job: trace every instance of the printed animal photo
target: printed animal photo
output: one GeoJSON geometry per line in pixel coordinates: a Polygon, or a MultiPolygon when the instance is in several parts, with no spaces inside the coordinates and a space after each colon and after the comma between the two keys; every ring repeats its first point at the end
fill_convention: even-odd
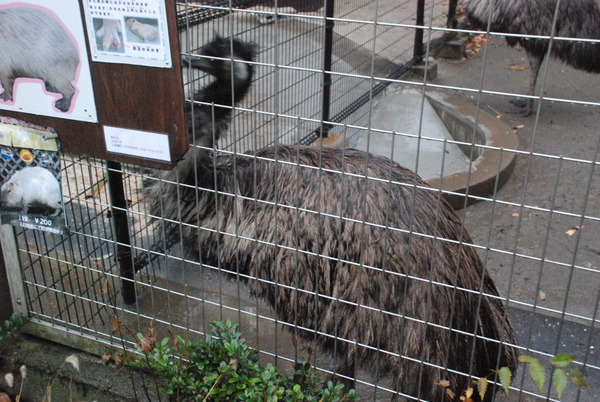
{"type": "Polygon", "coordinates": [[[158,20],[154,19],[136,18],[125,17],[127,28],[127,37],[128,41],[139,43],[159,43],[159,37],[158,20]]]}
{"type": "Polygon", "coordinates": [[[63,234],[66,229],[66,220],[63,201],[61,179],[61,156],[60,145],[57,132],[50,128],[35,125],[13,118],[0,117],[0,223],[59,234],[63,234]]]}
{"type": "Polygon", "coordinates": [[[106,19],[94,18],[93,21],[95,32],[97,49],[105,51],[121,53],[124,53],[123,36],[123,30],[121,21],[116,19],[106,19]]]}
{"type": "Polygon", "coordinates": [[[59,216],[62,212],[62,200],[60,184],[54,174],[49,170],[40,166],[29,166],[15,172],[2,186],[0,192],[0,208],[4,211],[10,211],[31,214],[36,214],[54,216],[59,216]]]}

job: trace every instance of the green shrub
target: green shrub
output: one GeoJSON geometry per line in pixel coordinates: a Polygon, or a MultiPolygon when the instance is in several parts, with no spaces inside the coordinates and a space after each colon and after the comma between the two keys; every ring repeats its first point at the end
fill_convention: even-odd
{"type": "Polygon", "coordinates": [[[4,321],[4,322],[0,327],[0,340],[5,338],[12,332],[18,329],[28,321],[28,318],[17,313],[13,313],[9,319],[4,321]]]}
{"type": "Polygon", "coordinates": [[[262,367],[258,360],[258,352],[247,345],[238,330],[238,325],[229,321],[211,323],[211,333],[203,340],[187,340],[177,335],[171,347],[169,338],[165,338],[159,343],[154,343],[154,336],[144,337],[138,333],[139,343],[138,348],[144,355],[132,364],[137,367],[148,368],[162,380],[162,390],[178,401],[194,400],[199,401],[299,401],[338,401],[359,400],[353,389],[346,394],[342,392],[343,385],[334,385],[331,381],[324,385],[320,374],[306,361],[300,361],[295,364],[295,373],[289,376],[279,374],[276,367],[271,364],[262,367]]]}

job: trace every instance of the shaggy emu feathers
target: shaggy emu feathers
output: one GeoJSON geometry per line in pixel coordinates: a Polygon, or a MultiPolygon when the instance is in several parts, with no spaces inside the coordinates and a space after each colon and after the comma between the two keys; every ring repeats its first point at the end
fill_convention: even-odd
{"type": "MultiPolygon", "coordinates": [[[[302,146],[277,146],[262,149],[249,156],[215,156],[209,150],[193,148],[178,167],[164,175],[177,179],[178,184],[156,180],[149,188],[151,213],[164,217],[167,234],[180,236],[186,252],[204,263],[222,267],[248,283],[251,291],[269,302],[282,320],[308,329],[306,335],[313,340],[315,331],[327,334],[316,338],[327,350],[336,351],[337,373],[353,378],[356,368],[377,367],[377,372],[392,379],[394,390],[432,400],[444,400],[445,391],[435,383],[444,379],[450,380],[455,391],[471,385],[469,375],[488,376],[495,367],[516,367],[515,338],[495,286],[474,249],[469,246],[471,239],[452,209],[414,173],[387,159],[360,151],[302,146]]],[[[206,127],[225,127],[225,122],[202,121],[209,113],[193,116],[195,133],[208,133],[211,146],[214,134],[206,127]]],[[[235,66],[223,80],[231,83],[235,66]]],[[[208,87],[196,96],[207,98],[208,87]]],[[[247,89],[246,83],[236,82],[238,88],[247,89]]]]}

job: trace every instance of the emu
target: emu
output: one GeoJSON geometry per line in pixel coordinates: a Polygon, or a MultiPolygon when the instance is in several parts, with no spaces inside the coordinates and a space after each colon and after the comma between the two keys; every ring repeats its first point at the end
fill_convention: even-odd
{"type": "MultiPolygon", "coordinates": [[[[600,39],[600,7],[597,0],[467,0],[465,4],[470,20],[480,27],[487,29],[489,20],[489,29],[493,32],[527,35],[566,37],[577,39],[600,39]],[[559,5],[555,26],[553,30],[554,15],[559,5]]],[[[550,55],[563,61],[573,67],[587,72],[600,73],[600,54],[597,43],[561,40],[553,40],[550,55]]],[[[540,67],[550,47],[550,40],[508,36],[506,36],[507,43],[511,46],[518,44],[525,49],[530,66],[530,74],[528,95],[534,96],[540,67]]],[[[532,113],[533,97],[526,100],[519,99],[511,101],[516,107],[523,108],[521,114],[526,117],[532,113]]]]}
{"type": "Polygon", "coordinates": [[[222,267],[247,284],[252,292],[272,305],[281,320],[303,328],[304,334],[335,354],[337,379],[352,383],[357,368],[374,368],[381,375],[393,379],[395,391],[429,400],[444,400],[448,396],[435,382],[449,379],[454,390],[469,387],[473,376],[486,376],[500,366],[516,367],[515,337],[493,280],[487,272],[458,216],[437,192],[409,170],[388,159],[356,150],[281,145],[263,148],[250,155],[217,155],[209,149],[224,131],[233,106],[247,92],[253,73],[254,48],[240,41],[220,38],[204,47],[202,58],[192,64],[216,76],[213,83],[195,94],[195,100],[223,102],[224,110],[203,103],[188,111],[196,144],[176,168],[162,173],[148,185],[146,192],[150,213],[162,220],[167,236],[180,236],[184,249],[201,262],[222,267]]]}

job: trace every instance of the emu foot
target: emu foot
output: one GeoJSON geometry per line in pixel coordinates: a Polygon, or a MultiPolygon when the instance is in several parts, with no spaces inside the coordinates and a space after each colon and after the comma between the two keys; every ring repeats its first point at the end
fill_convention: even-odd
{"type": "Polygon", "coordinates": [[[528,101],[528,100],[520,98],[515,98],[517,99],[512,99],[511,98],[510,103],[517,107],[522,108],[523,108],[527,107],[528,101]]]}
{"type": "Polygon", "coordinates": [[[532,102],[528,99],[517,98],[510,100],[510,103],[520,109],[509,109],[505,111],[505,113],[519,116],[524,117],[530,116],[532,113],[532,102]]]}

